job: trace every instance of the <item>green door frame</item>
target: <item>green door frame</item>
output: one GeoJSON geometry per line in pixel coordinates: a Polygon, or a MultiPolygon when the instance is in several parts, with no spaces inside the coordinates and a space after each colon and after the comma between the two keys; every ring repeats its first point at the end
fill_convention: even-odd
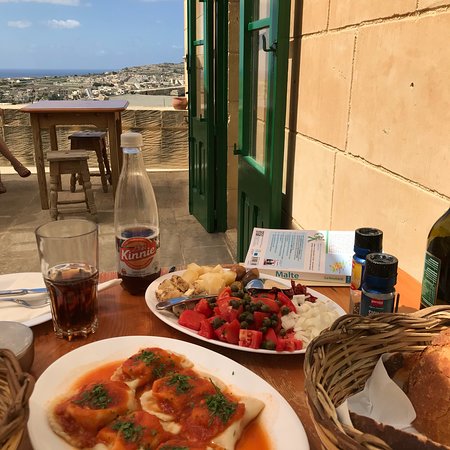
{"type": "MultiPolygon", "coordinates": [[[[259,3],[251,0],[241,0],[240,19],[240,59],[239,82],[239,146],[235,153],[239,155],[238,184],[239,207],[238,216],[238,260],[244,261],[254,227],[281,228],[283,168],[287,77],[287,68],[289,48],[289,30],[290,0],[271,0],[269,17],[259,18],[256,10],[259,3]],[[255,157],[255,147],[254,132],[256,125],[255,97],[258,77],[254,75],[258,67],[254,67],[257,55],[254,46],[254,35],[263,30],[267,30],[266,36],[262,38],[262,48],[268,56],[264,151],[263,161],[257,161],[255,157]]],[[[260,45],[258,36],[258,50],[260,45]]]]}
{"type": "Polygon", "coordinates": [[[188,0],[188,58],[189,126],[189,210],[199,221],[208,232],[225,231],[227,226],[227,72],[228,32],[227,27],[228,3],[216,0],[188,0]],[[204,64],[203,76],[204,114],[198,110],[198,96],[200,92],[197,76],[196,50],[203,45],[204,64]],[[196,39],[197,33],[196,6],[203,2],[203,39],[196,39]]]}

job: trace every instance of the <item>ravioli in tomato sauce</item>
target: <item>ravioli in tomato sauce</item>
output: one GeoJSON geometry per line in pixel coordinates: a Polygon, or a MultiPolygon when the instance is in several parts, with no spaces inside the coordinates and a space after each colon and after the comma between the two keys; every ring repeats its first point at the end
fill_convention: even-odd
{"type": "Polygon", "coordinates": [[[218,379],[195,370],[192,363],[183,356],[158,348],[146,348],[140,350],[112,369],[110,379],[105,381],[105,369],[99,369],[103,377],[99,380],[95,378],[95,372],[81,383],[77,382],[68,394],[55,400],[49,411],[49,423],[53,430],[67,442],[77,448],[101,450],[154,450],[233,450],[248,424],[256,418],[264,407],[263,402],[254,398],[236,395],[218,379]]]}

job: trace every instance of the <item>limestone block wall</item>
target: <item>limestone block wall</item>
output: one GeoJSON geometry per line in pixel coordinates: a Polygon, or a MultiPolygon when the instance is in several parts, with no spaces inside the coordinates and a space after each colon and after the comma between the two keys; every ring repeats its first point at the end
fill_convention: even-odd
{"type": "Polygon", "coordinates": [[[355,229],[362,226],[377,226],[384,231],[384,251],[396,255],[402,268],[420,280],[422,275],[427,233],[434,222],[450,205],[450,45],[450,0],[294,0],[292,4],[287,116],[286,125],[286,159],[290,165],[285,185],[287,204],[285,215],[289,226],[306,229],[355,229]]]}
{"type": "MultiPolygon", "coordinates": [[[[122,114],[122,125],[123,131],[133,131],[141,133],[144,139],[143,154],[145,165],[148,170],[188,170],[188,134],[187,111],[179,111],[171,108],[157,109],[146,107],[129,106],[122,114]]],[[[34,167],[34,158],[32,134],[29,115],[24,113],[20,112],[21,105],[1,105],[0,110],[0,135],[20,161],[30,167],[34,167]]],[[[60,150],[69,149],[70,142],[68,136],[73,132],[80,129],[89,129],[89,126],[78,127],[57,127],[58,146],[60,150]]],[[[47,130],[42,130],[43,149],[50,149],[49,136],[47,130]]],[[[0,156],[0,167],[9,167],[9,162],[4,158],[0,156]]],[[[90,165],[95,166],[96,162],[95,158],[89,158],[90,165]]]]}

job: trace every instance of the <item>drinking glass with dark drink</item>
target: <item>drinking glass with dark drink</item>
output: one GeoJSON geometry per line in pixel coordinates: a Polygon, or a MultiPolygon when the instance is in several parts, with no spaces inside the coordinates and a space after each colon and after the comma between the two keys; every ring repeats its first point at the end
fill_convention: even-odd
{"type": "Polygon", "coordinates": [[[98,276],[98,226],[93,222],[81,219],[69,219],[65,220],[54,221],[41,226],[35,231],[43,278],[50,295],[53,326],[57,337],[71,339],[78,336],[86,337],[97,330],[98,326],[97,314],[98,310],[97,294],[98,276]]]}

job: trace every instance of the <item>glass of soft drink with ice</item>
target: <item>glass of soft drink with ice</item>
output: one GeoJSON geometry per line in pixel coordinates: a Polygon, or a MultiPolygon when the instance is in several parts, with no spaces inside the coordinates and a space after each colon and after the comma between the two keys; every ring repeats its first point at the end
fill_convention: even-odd
{"type": "Polygon", "coordinates": [[[98,270],[98,227],[96,223],[81,219],[67,219],[47,223],[37,228],[35,232],[43,278],[50,295],[53,326],[57,337],[70,340],[79,336],[85,337],[97,330],[98,326],[98,304],[97,300],[98,270]]]}

